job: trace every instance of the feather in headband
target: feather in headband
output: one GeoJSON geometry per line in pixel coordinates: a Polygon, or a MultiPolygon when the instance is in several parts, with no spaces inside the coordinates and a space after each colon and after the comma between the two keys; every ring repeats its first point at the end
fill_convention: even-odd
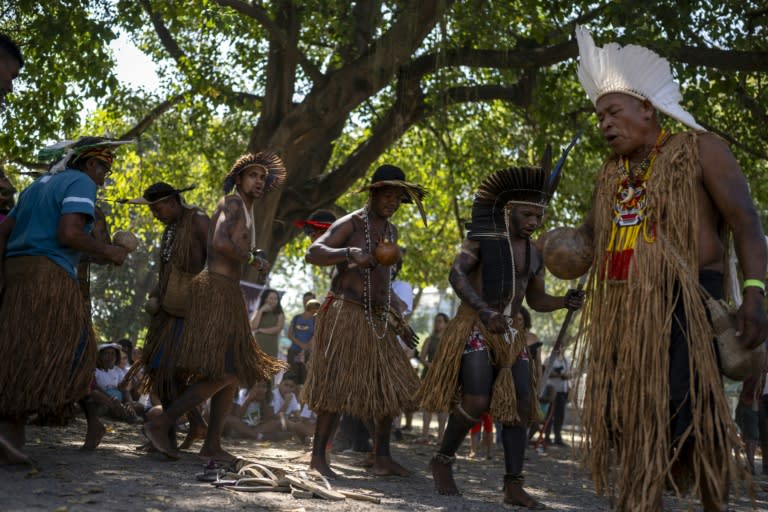
{"type": "Polygon", "coordinates": [[[268,152],[260,152],[255,154],[251,153],[247,153],[241,156],[235,163],[225,178],[223,185],[223,189],[225,193],[230,193],[235,186],[237,176],[243,171],[248,168],[256,166],[264,168],[267,174],[264,187],[264,192],[268,192],[282,185],[286,178],[287,172],[283,162],[276,154],[268,152]]]}

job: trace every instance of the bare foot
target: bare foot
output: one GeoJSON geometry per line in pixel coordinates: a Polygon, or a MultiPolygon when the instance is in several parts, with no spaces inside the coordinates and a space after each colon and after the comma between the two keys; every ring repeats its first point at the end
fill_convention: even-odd
{"type": "Polygon", "coordinates": [[[0,465],[28,464],[32,464],[31,459],[17,448],[9,441],[2,436],[0,436],[0,465]]]}
{"type": "Polygon", "coordinates": [[[374,459],[374,463],[371,470],[375,476],[410,476],[411,472],[396,462],[389,456],[376,456],[374,459]]]}
{"type": "Polygon", "coordinates": [[[144,432],[146,437],[156,449],[170,459],[176,460],[180,457],[177,451],[173,449],[168,435],[168,431],[170,427],[168,423],[162,420],[162,416],[159,417],[148,422],[144,425],[144,432]]]}
{"type": "Polygon", "coordinates": [[[365,468],[369,468],[373,467],[374,463],[374,457],[373,452],[366,452],[362,459],[355,463],[355,465],[361,467],[365,468]]]}
{"type": "Polygon", "coordinates": [[[520,483],[512,482],[505,483],[505,490],[504,503],[534,509],[546,509],[545,505],[539,502],[532,497],[525,491],[520,483]]]}
{"type": "Polygon", "coordinates": [[[157,451],[149,440],[143,444],[136,447],[136,451],[145,451],[149,453],[155,452],[157,451]]]}
{"type": "Polygon", "coordinates": [[[200,451],[198,455],[201,459],[208,460],[213,460],[219,462],[231,462],[237,459],[236,456],[226,451],[222,447],[212,448],[208,448],[204,444],[200,451]]]}
{"type": "Polygon", "coordinates": [[[440,495],[453,495],[457,496],[461,494],[456,485],[453,477],[453,473],[451,464],[439,461],[434,458],[430,462],[430,468],[432,471],[435,489],[440,495]]]}
{"type": "Polygon", "coordinates": [[[94,425],[89,424],[84,443],[80,449],[82,451],[94,451],[99,445],[106,432],[104,425],[99,422],[94,422],[94,425]]]}
{"type": "Polygon", "coordinates": [[[207,434],[207,430],[205,427],[201,427],[189,431],[181,445],[180,444],[179,449],[188,449],[197,441],[205,438],[207,434]]]}
{"type": "Polygon", "coordinates": [[[337,478],[337,474],[333,471],[327,463],[326,459],[323,457],[312,455],[310,461],[309,465],[310,469],[314,469],[327,478],[337,478]]]}

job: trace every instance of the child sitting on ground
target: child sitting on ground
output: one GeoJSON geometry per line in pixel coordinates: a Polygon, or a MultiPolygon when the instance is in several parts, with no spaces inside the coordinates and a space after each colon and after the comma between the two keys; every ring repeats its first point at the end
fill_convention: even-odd
{"type": "Polygon", "coordinates": [[[284,440],[296,436],[304,443],[314,431],[314,422],[312,413],[306,407],[302,409],[295,396],[296,382],[295,376],[290,371],[284,375],[279,385],[269,393],[267,381],[259,381],[247,391],[242,389],[237,401],[233,405],[232,411],[225,421],[225,435],[261,440],[268,440],[273,441],[284,440]]]}

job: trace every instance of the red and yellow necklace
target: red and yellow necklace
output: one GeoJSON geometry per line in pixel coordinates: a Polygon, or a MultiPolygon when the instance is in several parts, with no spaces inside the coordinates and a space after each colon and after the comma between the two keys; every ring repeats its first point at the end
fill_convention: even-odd
{"type": "Polygon", "coordinates": [[[662,147],[669,140],[670,133],[662,129],[654,146],[645,158],[636,167],[630,168],[629,159],[623,156],[619,158],[619,173],[612,214],[611,234],[606,249],[606,254],[601,275],[605,279],[612,281],[627,281],[631,261],[640,233],[647,243],[653,243],[655,239],[655,226],[648,227],[646,211],[648,202],[647,193],[647,183],[653,171],[653,165],[662,147]]]}

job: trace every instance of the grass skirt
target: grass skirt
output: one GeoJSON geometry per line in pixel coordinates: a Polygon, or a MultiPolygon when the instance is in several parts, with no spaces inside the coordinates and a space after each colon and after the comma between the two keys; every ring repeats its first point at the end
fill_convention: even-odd
{"type": "Polygon", "coordinates": [[[59,415],[73,403],[87,395],[95,370],[97,352],[95,339],[87,309],[77,281],[62,268],[43,256],[7,258],[4,262],[5,285],[0,312],[0,352],[3,356],[0,367],[0,418],[10,419],[23,418],[34,413],[50,418],[59,415]]]}
{"type": "Polygon", "coordinates": [[[191,307],[186,318],[182,340],[170,353],[171,361],[175,364],[174,373],[193,375],[195,380],[206,379],[216,380],[232,374],[236,374],[242,387],[251,387],[256,381],[267,380],[287,365],[263,352],[252,335],[245,303],[238,281],[219,274],[210,272],[206,268],[193,279],[191,289],[191,307]]]}
{"type": "Polygon", "coordinates": [[[143,393],[152,392],[163,398],[171,401],[176,398],[176,391],[175,380],[181,375],[177,372],[171,356],[177,351],[183,335],[185,322],[183,318],[172,316],[161,309],[152,318],[146,335],[144,348],[141,359],[138,364],[134,364],[125,378],[129,380],[139,377],[138,392],[143,393]]]}
{"type": "MultiPolygon", "coordinates": [[[[390,326],[382,339],[378,339],[369,325],[362,304],[329,295],[317,316],[313,352],[309,363],[308,375],[302,393],[302,399],[314,412],[344,412],[363,419],[387,417],[414,410],[413,396],[418,386],[418,377],[390,326]]],[[[385,328],[378,319],[374,319],[377,332],[381,333],[385,328]]]]}
{"type": "MultiPolygon", "coordinates": [[[[511,344],[506,342],[503,336],[490,333],[481,322],[476,312],[471,308],[462,304],[454,318],[449,322],[425,379],[421,383],[416,399],[422,411],[445,412],[452,410],[461,398],[460,370],[466,344],[475,326],[479,329],[487,346],[491,364],[498,372],[494,384],[490,409],[491,416],[504,424],[516,424],[520,417],[517,408],[517,397],[511,367],[525,348],[525,337],[520,331],[511,344]]],[[[530,372],[531,407],[529,417],[533,421],[539,417],[539,407],[536,395],[536,371],[532,368],[530,372]]]]}

